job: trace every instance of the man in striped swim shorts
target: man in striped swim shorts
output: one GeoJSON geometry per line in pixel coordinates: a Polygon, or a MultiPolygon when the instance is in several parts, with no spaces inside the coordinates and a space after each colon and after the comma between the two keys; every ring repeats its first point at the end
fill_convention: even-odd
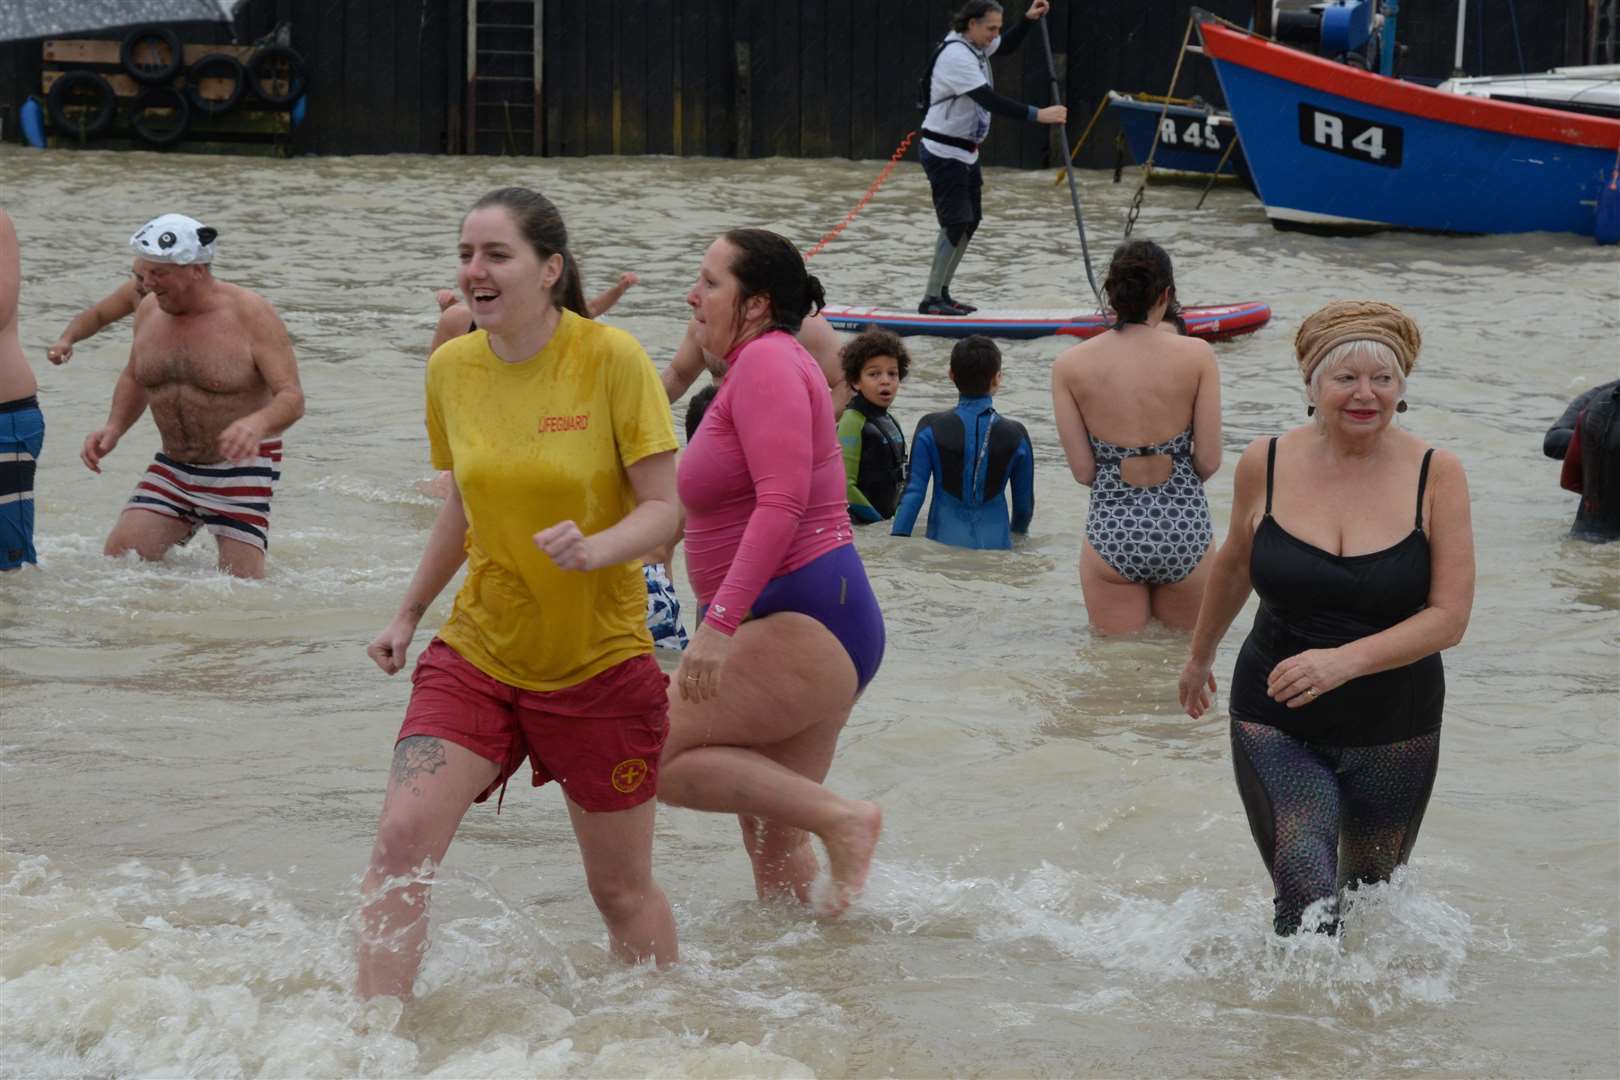
{"type": "Polygon", "coordinates": [[[108,422],[85,439],[80,460],[98,474],[101,460],[149,407],[163,447],[143,474],[106,542],[105,553],[115,557],[134,550],[142,559],[156,560],[204,527],[216,537],[219,569],[240,577],[263,578],[271,499],[280,473],[281,433],[303,414],[304,402],[290,340],[278,315],[262,296],[212,277],[217,231],[180,214],[166,214],[144,225],[130,240],[137,272],[148,294],[136,310],[131,357],[115,388],[108,422]]]}

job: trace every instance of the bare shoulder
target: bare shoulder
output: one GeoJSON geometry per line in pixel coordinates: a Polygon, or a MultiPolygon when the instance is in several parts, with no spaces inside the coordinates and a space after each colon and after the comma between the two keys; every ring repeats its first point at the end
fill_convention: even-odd
{"type": "Polygon", "coordinates": [[[1429,455],[1428,473],[1423,496],[1423,518],[1431,539],[1439,539],[1448,543],[1455,542],[1455,538],[1471,529],[1471,495],[1462,462],[1453,452],[1438,447],[1430,448],[1415,436],[1411,438],[1422,447],[1424,454],[1429,455]]]}
{"type": "Polygon", "coordinates": [[[818,313],[805,317],[796,336],[802,345],[813,355],[819,358],[825,353],[837,354],[843,345],[841,336],[825,317],[818,313]]]}
{"type": "Polygon", "coordinates": [[[255,291],[231,283],[216,280],[215,286],[239,316],[255,320],[269,317],[279,322],[279,315],[269,300],[255,291]]]}
{"type": "Polygon", "coordinates": [[[222,282],[216,286],[223,289],[233,312],[254,343],[261,346],[273,345],[278,346],[289,344],[289,334],[279,314],[269,300],[252,290],[222,282]]]}
{"type": "Polygon", "coordinates": [[[1261,436],[1251,441],[1240,454],[1233,476],[1234,511],[1241,506],[1257,506],[1265,491],[1268,454],[1272,436],[1261,436]]]}
{"type": "Polygon", "coordinates": [[[1403,428],[1392,426],[1385,432],[1385,438],[1394,441],[1400,448],[1399,452],[1402,458],[1418,462],[1432,451],[1430,466],[1431,476],[1438,468],[1461,470],[1461,462],[1452,452],[1434,445],[1413,431],[1403,428]]]}
{"type": "Polygon", "coordinates": [[[466,304],[458,301],[450,305],[441,311],[436,324],[438,335],[446,339],[468,333],[473,325],[470,311],[466,304]]]}
{"type": "Polygon", "coordinates": [[[1162,342],[1156,342],[1164,355],[1174,359],[1177,364],[1191,367],[1201,372],[1216,370],[1216,355],[1211,345],[1207,340],[1193,336],[1175,335],[1164,333],[1162,342]]]}
{"type": "Polygon", "coordinates": [[[156,296],[149,294],[138,298],[133,310],[134,326],[138,329],[149,321],[154,313],[160,310],[157,305],[156,296]]]}
{"type": "Polygon", "coordinates": [[[1239,473],[1252,472],[1258,470],[1263,473],[1268,455],[1270,443],[1275,436],[1261,436],[1252,440],[1244,449],[1239,458],[1237,469],[1239,473]]]}
{"type": "Polygon", "coordinates": [[[1060,367],[1072,367],[1078,362],[1078,358],[1083,355],[1082,351],[1087,343],[1081,342],[1066,347],[1054,358],[1053,365],[1054,369],[1060,367]]]}
{"type": "Polygon", "coordinates": [[[1452,483],[1466,483],[1465,469],[1460,458],[1450,450],[1438,447],[1433,447],[1414,437],[1425,455],[1432,450],[1429,467],[1431,483],[1441,484],[1452,483]]]}
{"type": "Polygon", "coordinates": [[[1189,336],[1177,336],[1176,343],[1182,354],[1195,360],[1200,364],[1214,369],[1217,365],[1217,357],[1212,345],[1208,340],[1202,338],[1189,336]]]}
{"type": "Polygon", "coordinates": [[[843,338],[820,313],[805,317],[796,338],[820,368],[829,386],[834,386],[843,381],[842,354],[843,338]]]}
{"type": "Polygon", "coordinates": [[[1053,370],[1055,375],[1060,373],[1068,379],[1081,373],[1091,359],[1099,350],[1100,335],[1076,343],[1063,350],[1053,361],[1053,370]]]}
{"type": "Polygon", "coordinates": [[[1262,446],[1261,454],[1265,453],[1264,446],[1274,437],[1279,443],[1279,456],[1295,454],[1320,442],[1315,423],[1308,421],[1274,435],[1259,438],[1254,445],[1262,446]]]}

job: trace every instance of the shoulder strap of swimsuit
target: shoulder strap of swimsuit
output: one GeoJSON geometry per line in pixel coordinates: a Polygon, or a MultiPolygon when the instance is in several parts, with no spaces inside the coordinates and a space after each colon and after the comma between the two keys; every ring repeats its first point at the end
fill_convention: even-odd
{"type": "Polygon", "coordinates": [[[1266,484],[1266,497],[1265,516],[1272,516],[1272,502],[1274,467],[1276,453],[1277,437],[1273,436],[1269,441],[1268,452],[1266,484]]]}
{"type": "Polygon", "coordinates": [[[1415,530],[1422,531],[1423,501],[1430,464],[1435,449],[1431,447],[1425,454],[1421,465],[1415,517],[1415,530]]]}

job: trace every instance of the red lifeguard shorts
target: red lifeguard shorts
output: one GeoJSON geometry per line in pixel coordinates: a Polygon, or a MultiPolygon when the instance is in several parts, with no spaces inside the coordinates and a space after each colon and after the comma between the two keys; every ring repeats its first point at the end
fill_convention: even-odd
{"type": "Polygon", "coordinates": [[[632,809],[655,796],[659,759],[668,731],[667,677],[650,655],[636,656],[573,687],[545,692],[512,687],[481,671],[437,637],[419,659],[412,676],[413,690],[398,739],[429,735],[455,743],[500,766],[500,776],[474,800],[482,803],[504,785],[526,758],[532,763],[534,787],[555,779],[572,801],[590,813],[632,809]]]}

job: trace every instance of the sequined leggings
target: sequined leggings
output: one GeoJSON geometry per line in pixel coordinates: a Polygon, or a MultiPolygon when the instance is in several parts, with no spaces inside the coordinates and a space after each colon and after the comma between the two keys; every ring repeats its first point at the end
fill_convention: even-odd
{"type": "Polygon", "coordinates": [[[1274,925],[1278,935],[1297,932],[1304,910],[1315,901],[1330,899],[1329,917],[1322,929],[1337,932],[1337,894],[1349,884],[1383,881],[1410,856],[1434,782],[1439,758],[1439,732],[1381,746],[1341,747],[1308,743],[1268,725],[1233,719],[1231,737],[1237,783],[1253,836],[1276,887],[1274,925]]]}

